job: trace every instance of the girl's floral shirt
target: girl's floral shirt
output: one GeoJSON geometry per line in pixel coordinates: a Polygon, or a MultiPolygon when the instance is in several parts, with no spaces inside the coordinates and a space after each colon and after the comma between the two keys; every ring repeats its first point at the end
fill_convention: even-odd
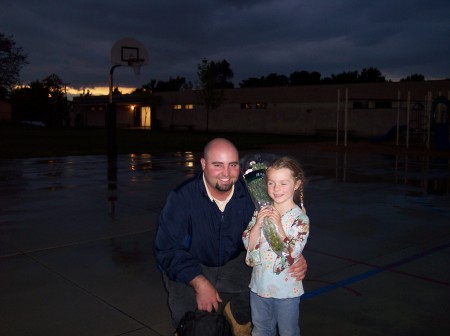
{"type": "Polygon", "coordinates": [[[284,242],[286,248],[289,253],[284,258],[277,255],[270,247],[261,230],[261,234],[252,251],[248,249],[250,235],[250,231],[256,223],[256,216],[257,212],[255,212],[247,228],[243,234],[243,242],[247,250],[246,261],[247,265],[253,267],[252,278],[249,286],[251,290],[262,297],[271,298],[289,298],[301,296],[304,292],[302,282],[298,281],[287,272],[288,268],[299,259],[309,235],[309,217],[297,206],[283,214],[281,219],[283,228],[287,236],[284,242]]]}

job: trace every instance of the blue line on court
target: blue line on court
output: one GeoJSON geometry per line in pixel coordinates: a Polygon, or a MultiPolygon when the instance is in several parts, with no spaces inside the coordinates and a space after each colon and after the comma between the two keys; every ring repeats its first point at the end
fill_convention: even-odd
{"type": "Polygon", "coordinates": [[[311,298],[331,291],[368,278],[385,271],[391,268],[399,266],[418,259],[427,255],[449,247],[450,247],[450,242],[445,244],[444,244],[419,253],[405,258],[382,267],[378,267],[370,271],[365,272],[358,275],[341,280],[331,285],[324,286],[322,287],[306,293],[302,295],[301,299],[303,300],[311,298]]]}

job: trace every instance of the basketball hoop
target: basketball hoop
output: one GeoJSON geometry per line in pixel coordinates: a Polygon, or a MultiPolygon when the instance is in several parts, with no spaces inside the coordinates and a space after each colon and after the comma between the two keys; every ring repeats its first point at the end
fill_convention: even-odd
{"type": "Polygon", "coordinates": [[[132,67],[135,75],[140,75],[140,70],[143,65],[147,65],[149,58],[148,53],[144,45],[138,41],[134,39],[130,38],[123,38],[115,43],[111,49],[110,55],[112,63],[116,65],[132,67]]]}
{"type": "Polygon", "coordinates": [[[128,64],[128,66],[132,67],[135,75],[139,75],[140,73],[141,66],[143,65],[145,60],[143,59],[139,59],[133,58],[127,60],[128,64]]]}
{"type": "Polygon", "coordinates": [[[113,73],[115,68],[119,66],[125,66],[132,67],[135,75],[140,75],[140,70],[142,65],[147,65],[149,57],[146,49],[144,45],[138,41],[132,38],[123,38],[115,43],[111,49],[110,54],[110,58],[113,65],[110,70],[109,77],[109,103],[113,102],[112,96],[113,86],[113,73]]]}

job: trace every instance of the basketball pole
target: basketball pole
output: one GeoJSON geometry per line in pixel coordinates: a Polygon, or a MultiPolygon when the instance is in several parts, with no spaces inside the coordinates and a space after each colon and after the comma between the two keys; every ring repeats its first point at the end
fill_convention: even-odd
{"type": "Polygon", "coordinates": [[[112,98],[113,88],[113,76],[115,68],[121,66],[120,64],[116,64],[111,67],[109,74],[109,97],[107,107],[107,115],[106,120],[107,124],[108,142],[107,146],[108,152],[108,158],[115,158],[117,154],[116,131],[116,108],[112,98]]]}
{"type": "Polygon", "coordinates": [[[113,101],[112,101],[113,83],[113,76],[115,68],[122,66],[123,65],[117,64],[111,67],[109,74],[109,101],[110,105],[113,101]]]}
{"type": "Polygon", "coordinates": [[[117,115],[116,114],[116,107],[114,103],[112,98],[113,86],[113,75],[115,68],[122,65],[113,65],[110,70],[109,75],[109,95],[107,107],[106,111],[107,141],[107,166],[108,188],[110,192],[108,199],[111,205],[111,214],[114,215],[115,211],[115,204],[117,200],[117,196],[116,192],[117,186],[117,153],[116,124],[117,115]]]}

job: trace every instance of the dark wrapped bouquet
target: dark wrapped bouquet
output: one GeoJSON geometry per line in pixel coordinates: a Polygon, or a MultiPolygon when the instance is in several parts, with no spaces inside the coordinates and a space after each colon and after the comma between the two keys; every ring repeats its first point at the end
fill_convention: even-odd
{"type": "MultiPolygon", "coordinates": [[[[266,170],[268,165],[275,157],[269,154],[263,155],[257,154],[259,155],[248,156],[243,159],[241,165],[243,168],[243,176],[256,209],[259,211],[263,206],[272,206],[272,201],[267,192],[266,170]]],[[[274,252],[278,255],[283,257],[287,255],[288,252],[279,232],[278,226],[269,218],[265,216],[262,226],[262,231],[265,238],[274,252]]]]}

